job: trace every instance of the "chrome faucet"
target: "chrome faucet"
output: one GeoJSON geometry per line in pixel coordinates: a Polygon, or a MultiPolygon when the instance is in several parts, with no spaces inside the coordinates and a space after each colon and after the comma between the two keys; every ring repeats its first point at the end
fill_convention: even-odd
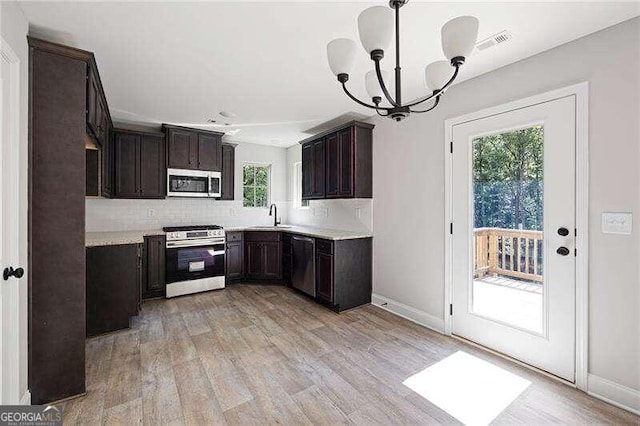
{"type": "Polygon", "coordinates": [[[278,221],[277,214],[277,207],[275,203],[274,203],[270,205],[269,212],[269,216],[274,216],[274,227],[278,226],[278,225],[282,222],[278,221]],[[275,211],[275,215],[274,213],[275,211]]]}

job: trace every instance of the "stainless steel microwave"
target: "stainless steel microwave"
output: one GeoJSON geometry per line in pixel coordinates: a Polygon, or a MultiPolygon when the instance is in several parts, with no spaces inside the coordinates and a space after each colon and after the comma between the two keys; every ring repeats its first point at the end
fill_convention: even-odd
{"type": "Polygon", "coordinates": [[[174,197],[207,197],[216,198],[221,197],[221,173],[212,171],[187,170],[181,169],[167,169],[167,196],[174,197]]]}

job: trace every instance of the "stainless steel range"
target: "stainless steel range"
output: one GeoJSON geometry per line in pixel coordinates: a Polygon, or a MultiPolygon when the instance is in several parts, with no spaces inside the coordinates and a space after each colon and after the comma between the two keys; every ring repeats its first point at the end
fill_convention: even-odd
{"type": "Polygon", "coordinates": [[[168,227],[162,228],[166,233],[166,298],[187,294],[224,288],[225,284],[225,233],[222,227],[217,225],[203,225],[201,226],[190,226],[168,227]]]}

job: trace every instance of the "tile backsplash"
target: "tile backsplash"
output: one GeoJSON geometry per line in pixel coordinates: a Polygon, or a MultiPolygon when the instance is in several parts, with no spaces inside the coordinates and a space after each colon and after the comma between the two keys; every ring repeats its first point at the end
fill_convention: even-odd
{"type": "MultiPolygon", "coordinates": [[[[267,208],[244,208],[241,201],[223,201],[203,199],[171,198],[160,200],[136,200],[91,198],[86,200],[86,228],[87,232],[102,231],[119,231],[157,229],[167,226],[199,224],[216,224],[224,226],[269,225],[273,223],[273,217],[269,217],[267,208]]],[[[363,232],[372,232],[373,223],[372,216],[372,200],[368,199],[312,200],[308,209],[292,209],[291,202],[277,201],[279,219],[284,223],[322,228],[363,232]]]]}
{"type": "Polygon", "coordinates": [[[300,225],[331,229],[346,230],[358,232],[373,233],[373,224],[372,211],[373,203],[372,199],[340,199],[336,200],[311,200],[309,208],[298,209],[290,207],[287,215],[288,223],[300,225]]]}
{"type": "MultiPolygon", "coordinates": [[[[267,225],[272,223],[273,218],[268,215],[269,210],[265,208],[242,208],[242,201],[224,201],[204,199],[170,198],[159,200],[141,200],[107,199],[96,198],[86,200],[86,228],[87,232],[98,231],[119,231],[157,229],[167,226],[202,224],[216,224],[224,226],[267,225]]],[[[278,209],[278,215],[283,223],[287,221],[286,216],[288,209],[288,202],[276,202],[278,209]]]]}

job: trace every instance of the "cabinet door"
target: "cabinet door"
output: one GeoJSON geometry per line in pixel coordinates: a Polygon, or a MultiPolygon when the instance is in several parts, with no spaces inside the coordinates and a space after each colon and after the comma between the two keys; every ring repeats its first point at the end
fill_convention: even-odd
{"type": "Polygon", "coordinates": [[[87,113],[86,121],[88,126],[93,133],[97,136],[98,119],[97,112],[97,107],[99,96],[98,84],[95,73],[89,68],[87,69],[88,75],[87,81],[86,104],[86,115],[87,113]]]}
{"type": "Polygon", "coordinates": [[[198,143],[197,138],[197,133],[175,129],[169,129],[167,141],[168,145],[168,165],[170,168],[187,169],[193,169],[197,168],[197,147],[198,143]]]}
{"type": "Polygon", "coordinates": [[[245,270],[247,278],[262,278],[263,262],[263,252],[262,254],[263,246],[262,248],[263,243],[255,242],[245,242],[245,270]]]}
{"type": "Polygon", "coordinates": [[[313,142],[313,193],[312,191],[313,198],[324,198],[325,194],[325,139],[321,139],[313,142]]]}
{"type": "Polygon", "coordinates": [[[326,137],[325,141],[326,157],[326,197],[337,197],[339,193],[340,181],[340,155],[338,135],[339,134],[335,133],[326,137]]]}
{"type": "Polygon", "coordinates": [[[282,279],[282,266],[281,247],[279,242],[269,242],[267,243],[262,243],[263,247],[263,278],[268,279],[282,279]]]}
{"type": "Polygon", "coordinates": [[[352,197],[354,194],[354,173],[353,175],[354,162],[353,127],[342,131],[338,135],[338,150],[338,168],[337,172],[339,177],[339,186],[338,195],[341,197],[352,197]]]}
{"type": "Polygon", "coordinates": [[[150,236],[144,238],[145,242],[143,275],[142,298],[144,299],[156,297],[163,297],[165,294],[165,236],[150,236]]]}
{"type": "Polygon", "coordinates": [[[125,133],[117,133],[115,139],[115,193],[116,197],[127,198],[134,198],[138,197],[139,191],[139,175],[137,166],[139,155],[140,135],[125,133]]]}
{"type": "Polygon", "coordinates": [[[164,138],[160,136],[142,135],[140,141],[140,196],[146,198],[162,198],[165,194],[166,187],[165,176],[166,170],[164,156],[165,151],[164,144],[164,138]]]}
{"type": "Polygon", "coordinates": [[[125,245],[91,247],[86,249],[86,333],[87,337],[130,327],[130,317],[136,315],[138,311],[139,279],[139,264],[138,257],[139,249],[137,244],[125,245]]]}
{"type": "Polygon", "coordinates": [[[94,132],[99,144],[102,146],[106,138],[107,124],[107,118],[106,103],[104,99],[103,99],[98,92],[97,97],[95,112],[96,128],[94,132]]]}
{"type": "Polygon", "coordinates": [[[313,197],[313,147],[312,143],[307,143],[302,146],[302,199],[308,199],[313,197]]]}
{"type": "Polygon", "coordinates": [[[109,126],[105,140],[102,146],[101,159],[102,162],[101,167],[101,183],[102,187],[101,194],[103,197],[110,198],[113,194],[113,150],[114,142],[113,140],[114,134],[109,126]]]}
{"type": "Polygon", "coordinates": [[[233,145],[223,144],[222,147],[222,190],[220,199],[225,200],[233,200],[234,198],[235,154],[235,148],[233,145]]]}
{"type": "Polygon", "coordinates": [[[334,279],[333,270],[333,255],[322,253],[316,253],[316,291],[318,298],[328,302],[333,302],[333,277],[334,279]]]}
{"type": "Polygon", "coordinates": [[[244,265],[244,246],[242,242],[231,242],[227,243],[226,252],[226,277],[229,279],[238,279],[243,277],[244,265]]]}
{"type": "Polygon", "coordinates": [[[222,145],[220,136],[205,134],[202,133],[198,135],[198,159],[197,168],[201,170],[214,171],[222,171],[222,145]]]}

